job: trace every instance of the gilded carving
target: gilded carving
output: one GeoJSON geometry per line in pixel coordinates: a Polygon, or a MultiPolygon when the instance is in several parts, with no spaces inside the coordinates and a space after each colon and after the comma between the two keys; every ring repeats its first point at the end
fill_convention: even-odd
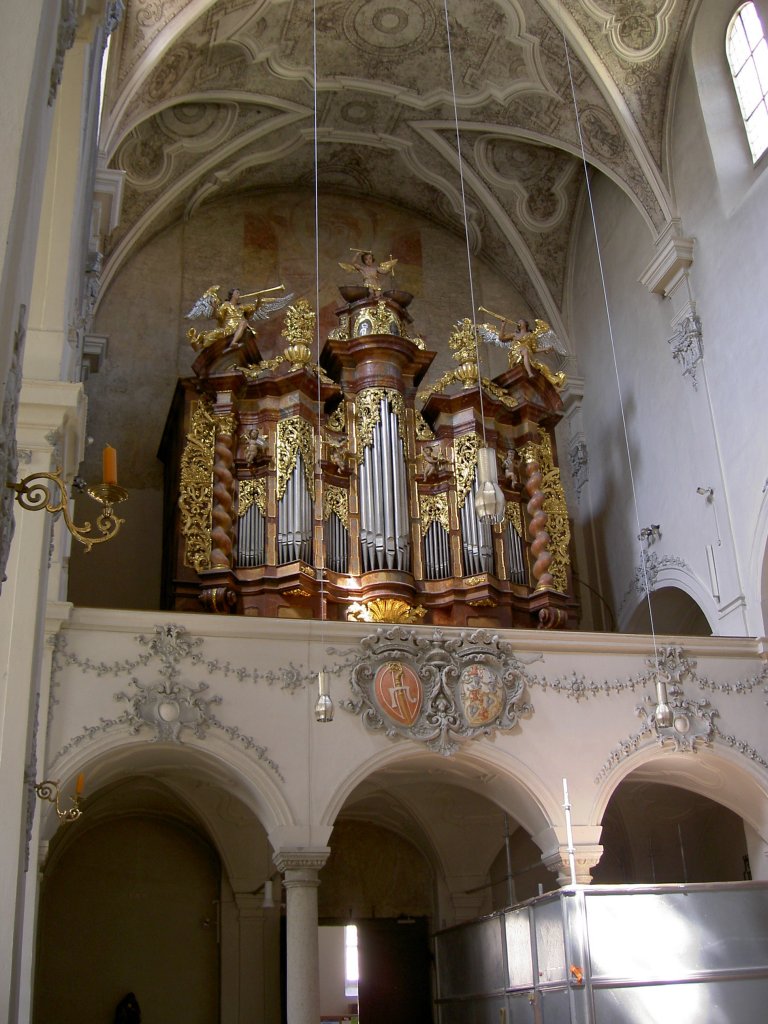
{"type": "Polygon", "coordinates": [[[355,337],[366,334],[389,334],[400,335],[400,324],[399,319],[383,300],[380,300],[374,309],[369,307],[361,311],[355,319],[352,329],[352,336],[355,337]],[[366,322],[370,323],[370,329],[365,326],[366,322]]]}
{"type": "Polygon", "coordinates": [[[438,522],[448,533],[450,529],[448,502],[446,493],[440,493],[435,495],[419,495],[419,502],[420,515],[422,526],[422,532],[425,533],[432,522],[438,522]]]}
{"type": "Polygon", "coordinates": [[[468,587],[476,586],[476,585],[488,582],[488,578],[487,574],[481,574],[464,578],[464,584],[468,587]]]}
{"type": "Polygon", "coordinates": [[[328,333],[328,338],[335,340],[349,340],[349,316],[346,312],[339,315],[339,325],[328,333]]]}
{"type": "Polygon", "coordinates": [[[283,497],[287,484],[296,464],[299,453],[303,456],[304,473],[308,492],[314,499],[314,461],[315,435],[313,425],[301,417],[295,416],[280,420],[277,425],[276,438],[276,493],[278,501],[283,497]]]}
{"type": "Polygon", "coordinates": [[[482,439],[475,433],[467,433],[456,438],[454,442],[457,501],[458,508],[462,507],[471,488],[474,480],[479,448],[482,447],[482,439]]]}
{"type": "Polygon", "coordinates": [[[421,441],[434,439],[435,435],[427,423],[420,411],[416,410],[415,413],[415,426],[416,438],[421,441]]]}
{"type": "Polygon", "coordinates": [[[342,401],[333,413],[328,419],[326,423],[327,430],[334,432],[346,432],[347,426],[346,401],[342,401]]]}
{"type": "Polygon", "coordinates": [[[204,399],[197,403],[192,414],[190,428],[181,460],[181,473],[179,503],[182,533],[185,538],[185,563],[199,573],[210,568],[211,520],[213,497],[213,474],[215,439],[221,425],[214,415],[211,403],[204,399]]]}
{"type": "Polygon", "coordinates": [[[412,606],[400,599],[388,598],[390,599],[375,599],[369,602],[352,604],[349,609],[348,619],[352,621],[371,622],[384,622],[398,624],[416,624],[426,613],[426,609],[421,606],[412,606]]]}
{"type": "Polygon", "coordinates": [[[520,537],[524,538],[524,530],[522,518],[522,513],[520,505],[516,502],[507,502],[505,512],[505,523],[511,523],[513,527],[520,537]]]}
{"type": "Polygon", "coordinates": [[[242,517],[252,505],[256,505],[262,515],[266,515],[266,479],[262,478],[242,480],[238,486],[238,499],[237,514],[238,518],[242,517]]]}
{"type": "Polygon", "coordinates": [[[285,318],[285,324],[281,336],[289,343],[284,354],[286,358],[291,364],[291,369],[295,370],[308,364],[311,358],[311,348],[315,330],[316,316],[309,303],[304,299],[300,299],[294,304],[289,306],[285,318]]]}
{"type": "Polygon", "coordinates": [[[371,388],[360,392],[357,398],[356,425],[358,460],[362,462],[362,453],[364,448],[372,444],[374,429],[379,422],[381,409],[380,404],[382,400],[387,399],[397,417],[398,434],[406,445],[406,437],[403,422],[405,409],[402,395],[396,390],[385,388],[371,388]]]}
{"type": "Polygon", "coordinates": [[[349,527],[349,506],[348,493],[346,489],[333,485],[326,485],[323,492],[323,519],[327,520],[334,512],[347,530],[349,527]]]}

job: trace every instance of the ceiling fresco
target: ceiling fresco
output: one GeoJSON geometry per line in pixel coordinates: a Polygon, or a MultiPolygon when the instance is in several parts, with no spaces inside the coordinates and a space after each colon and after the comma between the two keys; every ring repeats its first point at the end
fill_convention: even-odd
{"type": "Polygon", "coordinates": [[[316,172],[320,189],[372,196],[415,210],[458,234],[465,232],[458,156],[460,146],[470,245],[556,323],[562,310],[570,235],[585,191],[581,141],[588,166],[606,174],[629,195],[653,234],[661,231],[674,214],[664,177],[665,100],[678,46],[695,0],[447,0],[451,36],[447,33],[443,0],[317,0],[317,169],[314,161],[313,8],[311,0],[127,0],[124,21],[112,44],[101,138],[105,161],[127,175],[122,223],[110,241],[103,281],[105,287],[136,247],[172,221],[192,214],[204,203],[239,191],[312,187],[316,172]]]}

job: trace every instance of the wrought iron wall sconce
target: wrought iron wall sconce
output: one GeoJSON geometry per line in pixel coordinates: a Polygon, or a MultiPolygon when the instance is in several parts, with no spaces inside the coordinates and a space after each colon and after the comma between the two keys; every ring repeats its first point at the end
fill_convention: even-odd
{"type": "Polygon", "coordinates": [[[96,544],[109,540],[116,535],[125,520],[115,514],[113,506],[127,498],[128,492],[116,484],[116,451],[108,446],[104,449],[103,470],[103,482],[93,486],[85,486],[86,492],[102,506],[95,523],[95,529],[89,521],[80,526],[75,524],[68,510],[71,498],[60,467],[53,473],[42,472],[28,475],[19,482],[8,482],[7,486],[16,492],[16,501],[26,510],[45,510],[53,514],[61,513],[71,535],[84,546],[87,553],[96,544]],[[57,491],[43,481],[51,481],[57,491]]]}
{"type": "Polygon", "coordinates": [[[57,816],[62,823],[72,822],[80,818],[83,813],[79,805],[84,785],[84,776],[81,772],[77,778],[74,796],[71,799],[71,806],[65,809],[61,807],[61,801],[60,782],[51,780],[45,780],[35,785],[35,791],[38,797],[54,804],[57,816]]]}

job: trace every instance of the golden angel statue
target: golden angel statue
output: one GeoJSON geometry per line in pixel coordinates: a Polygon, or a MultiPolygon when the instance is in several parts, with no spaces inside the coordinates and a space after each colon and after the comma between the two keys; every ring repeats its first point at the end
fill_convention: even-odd
{"type": "Polygon", "coordinates": [[[495,313],[481,306],[479,310],[501,321],[501,325],[498,329],[490,324],[478,324],[478,335],[487,343],[503,347],[509,349],[509,366],[513,367],[522,363],[529,377],[533,377],[535,372],[539,372],[555,387],[559,389],[564,385],[566,378],[563,372],[555,373],[543,362],[534,358],[537,353],[554,352],[563,357],[568,353],[548,323],[537,318],[532,329],[528,320],[524,319],[513,320],[509,317],[495,313]],[[513,329],[508,331],[507,324],[512,325],[513,329]]]}
{"type": "Polygon", "coordinates": [[[379,296],[385,283],[384,279],[387,275],[394,276],[394,268],[398,261],[390,255],[388,260],[377,263],[374,254],[369,250],[350,249],[354,254],[352,262],[339,262],[340,267],[349,272],[358,272],[361,276],[364,286],[368,288],[369,294],[379,296]]]}
{"type": "Polygon", "coordinates": [[[230,289],[226,301],[221,301],[219,294],[219,285],[212,286],[198,299],[186,316],[187,319],[215,319],[220,326],[210,331],[198,332],[191,326],[187,332],[187,338],[195,351],[200,351],[223,339],[230,339],[222,351],[237,347],[246,331],[255,336],[256,332],[249,321],[253,318],[263,320],[287,305],[294,299],[293,293],[286,296],[271,296],[269,293],[286,290],[282,284],[278,286],[243,295],[237,288],[230,289]],[[241,299],[255,299],[253,303],[242,304],[241,299]]]}

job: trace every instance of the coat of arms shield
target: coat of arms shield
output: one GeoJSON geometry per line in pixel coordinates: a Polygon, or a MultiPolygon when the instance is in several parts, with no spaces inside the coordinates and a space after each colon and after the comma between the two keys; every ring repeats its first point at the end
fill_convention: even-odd
{"type": "Polygon", "coordinates": [[[502,709],[504,694],[502,685],[495,672],[487,665],[475,663],[467,666],[461,671],[459,689],[462,706],[467,723],[472,727],[483,726],[493,722],[499,715],[502,709]]]}
{"type": "Polygon", "coordinates": [[[387,661],[379,667],[375,677],[374,688],[376,699],[382,711],[397,724],[410,728],[416,720],[421,710],[423,694],[422,685],[416,672],[406,664],[396,661],[387,661]]]}

